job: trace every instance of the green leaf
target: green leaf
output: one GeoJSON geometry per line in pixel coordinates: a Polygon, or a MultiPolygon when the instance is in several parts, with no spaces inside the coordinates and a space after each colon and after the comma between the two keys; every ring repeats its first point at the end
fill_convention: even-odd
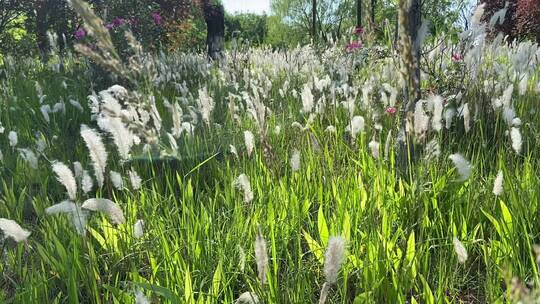
{"type": "Polygon", "coordinates": [[[481,210],[488,219],[493,225],[495,229],[500,237],[504,237],[503,236],[499,222],[493,216],[481,209],[481,210]]]}
{"type": "Polygon", "coordinates": [[[193,289],[190,272],[189,273],[189,269],[186,269],[186,271],[184,281],[184,295],[185,303],[189,303],[191,304],[195,303],[193,289]]]}
{"type": "Polygon", "coordinates": [[[303,234],[309,248],[312,253],[314,254],[321,265],[324,264],[324,254],[322,246],[317,242],[305,231],[303,231],[303,234]]]}
{"type": "Polygon", "coordinates": [[[409,264],[410,263],[414,260],[416,252],[415,251],[415,235],[413,230],[409,236],[407,243],[406,258],[409,264]]]}
{"type": "Polygon", "coordinates": [[[424,276],[420,274],[420,278],[422,282],[423,286],[423,303],[429,304],[433,304],[435,303],[435,299],[430,287],[427,281],[424,277],[424,276]]]}
{"type": "Polygon", "coordinates": [[[212,281],[212,295],[216,297],[218,296],[219,292],[219,288],[221,284],[223,276],[222,273],[223,272],[222,267],[222,260],[220,259],[216,268],[212,281]]]}
{"type": "Polygon", "coordinates": [[[326,247],[327,243],[328,243],[329,233],[328,228],[321,204],[318,211],[318,222],[317,222],[320,239],[323,246],[326,247]]]}
{"type": "Polygon", "coordinates": [[[351,235],[351,222],[349,213],[346,210],[344,217],[343,225],[342,234],[346,241],[350,241],[351,235]]]}
{"type": "Polygon", "coordinates": [[[504,202],[502,201],[500,201],[500,205],[504,222],[509,232],[512,233],[513,229],[513,223],[512,216],[508,208],[504,202]]]}

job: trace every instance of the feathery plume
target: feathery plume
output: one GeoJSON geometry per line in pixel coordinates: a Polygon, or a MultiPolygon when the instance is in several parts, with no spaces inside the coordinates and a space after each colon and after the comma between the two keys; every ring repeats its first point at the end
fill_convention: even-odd
{"type": "Polygon", "coordinates": [[[76,179],[81,179],[83,176],[83,172],[84,170],[81,163],[77,161],[73,163],[74,171],[74,175],[76,179]]]}
{"type": "Polygon", "coordinates": [[[85,125],[81,125],[81,130],[80,132],[83,139],[84,140],[89,151],[90,157],[92,161],[94,169],[94,173],[99,187],[103,187],[105,168],[106,170],[107,153],[104,145],[98,133],[94,130],[89,128],[85,125]]]}
{"type": "Polygon", "coordinates": [[[117,172],[111,170],[110,173],[110,178],[115,189],[116,188],[118,190],[122,190],[124,189],[123,180],[121,174],[117,172]]]}
{"type": "Polygon", "coordinates": [[[38,159],[34,152],[32,150],[24,148],[20,149],[18,149],[20,155],[28,164],[31,168],[36,169],[38,168],[38,159]]]}
{"type": "Polygon", "coordinates": [[[449,158],[454,164],[461,178],[457,181],[464,181],[468,179],[470,177],[472,170],[471,166],[469,161],[468,161],[460,154],[456,153],[449,156],[449,158]]]}
{"type": "Polygon", "coordinates": [[[295,172],[299,170],[300,168],[300,154],[299,150],[295,149],[294,148],[290,161],[290,165],[293,172],[295,172]]]}
{"type": "Polygon", "coordinates": [[[236,147],[234,145],[230,144],[229,147],[230,152],[237,158],[238,158],[238,153],[236,147]]]}
{"type": "Polygon", "coordinates": [[[355,139],[358,133],[363,131],[365,122],[364,118],[361,116],[354,116],[351,120],[350,124],[347,126],[346,131],[351,133],[352,138],[355,139]]]}
{"type": "Polygon", "coordinates": [[[112,223],[118,225],[124,223],[125,221],[124,215],[122,209],[116,204],[109,199],[97,198],[94,198],[86,200],[81,207],[85,209],[97,212],[103,212],[108,216],[112,223]]]}
{"type": "Polygon", "coordinates": [[[327,125],[327,129],[326,127],[325,132],[330,133],[334,133],[336,132],[336,128],[332,125],[328,126],[327,125]]]}
{"type": "Polygon", "coordinates": [[[345,244],[345,238],[338,236],[329,237],[327,249],[325,255],[324,274],[325,272],[326,281],[330,284],[335,284],[337,281],[338,273],[344,260],[345,244]]]}
{"type": "Polygon", "coordinates": [[[135,294],[135,304],[151,304],[150,300],[146,297],[142,291],[138,290],[136,290],[134,296],[135,294]]]}
{"type": "Polygon", "coordinates": [[[15,131],[11,131],[8,133],[8,137],[9,143],[11,147],[15,147],[17,145],[18,141],[18,137],[16,132],[15,131]]]}
{"type": "Polygon", "coordinates": [[[464,125],[465,131],[467,134],[470,130],[471,126],[470,127],[471,121],[471,114],[469,108],[468,103],[465,103],[463,106],[462,110],[462,114],[464,121],[464,125]]]}
{"type": "Polygon", "coordinates": [[[12,238],[15,242],[19,242],[26,241],[29,236],[32,233],[22,228],[19,224],[12,220],[3,218],[0,218],[0,230],[3,234],[5,239],[6,238],[12,238]]]}
{"type": "Polygon", "coordinates": [[[240,245],[237,245],[238,249],[239,259],[239,268],[240,272],[244,272],[246,259],[246,255],[243,249],[240,245]]]}
{"type": "Polygon", "coordinates": [[[82,178],[81,183],[82,184],[81,186],[84,193],[85,194],[86,194],[92,190],[93,186],[93,181],[90,175],[87,170],[83,170],[82,178]]]}
{"type": "Polygon", "coordinates": [[[77,192],[77,184],[74,176],[71,170],[68,166],[63,163],[55,160],[52,164],[52,168],[56,176],[58,181],[66,188],[68,196],[70,200],[75,200],[77,192]]]}
{"type": "Polygon", "coordinates": [[[250,131],[244,131],[244,142],[247,150],[248,156],[252,156],[251,155],[254,149],[254,136],[252,132],[250,131]]]}
{"type": "Polygon", "coordinates": [[[202,116],[203,121],[208,125],[210,124],[210,115],[214,108],[214,102],[212,98],[208,95],[208,92],[206,87],[202,88],[204,89],[199,89],[198,94],[199,92],[199,97],[198,102],[199,110],[202,116]]]}
{"type": "Polygon", "coordinates": [[[420,100],[416,103],[415,107],[414,116],[414,133],[419,136],[421,136],[427,132],[429,127],[429,116],[425,113],[424,108],[424,100],[420,100]]]}
{"type": "Polygon", "coordinates": [[[139,220],[138,219],[134,225],[134,237],[138,239],[142,237],[144,234],[144,224],[145,224],[144,220],[140,219],[139,220]]]}
{"type": "Polygon", "coordinates": [[[256,238],[254,246],[255,248],[255,255],[259,277],[263,286],[266,282],[266,268],[268,264],[268,258],[266,244],[266,242],[260,230],[256,238]]]}
{"type": "Polygon", "coordinates": [[[250,183],[249,178],[246,174],[242,174],[237,177],[237,178],[234,183],[234,186],[239,189],[241,189],[244,193],[244,202],[248,203],[248,202],[252,201],[254,196],[251,187],[250,183]]]}
{"type": "Polygon", "coordinates": [[[324,304],[328,295],[331,285],[336,283],[339,271],[344,261],[345,241],[341,236],[334,236],[329,238],[328,243],[327,249],[325,255],[325,259],[324,270],[326,281],[323,285],[321,289],[319,300],[319,304],[324,304]]]}
{"type": "Polygon", "coordinates": [[[468,254],[466,249],[462,243],[455,237],[454,236],[453,241],[454,250],[458,258],[459,263],[465,263],[468,258],[468,254]]]}
{"type": "Polygon", "coordinates": [[[502,170],[499,170],[499,171],[494,182],[493,189],[493,191],[492,191],[495,196],[499,196],[502,194],[503,190],[503,174],[502,170]]]}
{"type": "Polygon", "coordinates": [[[522,139],[520,131],[520,129],[515,127],[512,127],[510,133],[511,140],[512,144],[512,147],[517,154],[519,154],[521,153],[522,145],[522,139]]]}
{"type": "Polygon", "coordinates": [[[80,235],[84,235],[86,230],[86,225],[88,213],[84,210],[82,210],[80,206],[71,201],[67,200],[49,207],[45,209],[46,214],[51,215],[62,213],[66,213],[69,217],[76,230],[80,235]]]}
{"type": "Polygon", "coordinates": [[[133,190],[137,190],[140,189],[142,180],[136,171],[132,168],[131,169],[128,173],[131,186],[133,190]]]}
{"type": "Polygon", "coordinates": [[[392,139],[392,130],[389,130],[385,143],[384,158],[386,160],[388,160],[388,158],[390,151],[392,139]]]}
{"type": "Polygon", "coordinates": [[[446,129],[450,129],[453,119],[454,118],[456,114],[456,110],[454,108],[450,107],[451,108],[447,108],[444,112],[444,116],[445,124],[446,129]]]}
{"type": "Polygon", "coordinates": [[[442,129],[442,122],[443,102],[443,98],[438,95],[434,95],[429,98],[429,100],[431,103],[433,108],[432,125],[433,129],[438,132],[442,129]]]}
{"type": "Polygon", "coordinates": [[[314,104],[314,97],[308,84],[305,84],[302,91],[301,96],[303,108],[303,112],[305,113],[309,113],[312,111],[314,104]]]}
{"type": "Polygon", "coordinates": [[[376,159],[380,158],[379,157],[379,146],[380,146],[379,142],[374,139],[373,139],[369,142],[368,146],[371,151],[372,156],[376,159]]]}
{"type": "Polygon", "coordinates": [[[259,303],[259,299],[257,295],[253,293],[249,292],[244,292],[236,299],[235,304],[239,304],[243,303],[248,304],[255,304],[259,303]]]}

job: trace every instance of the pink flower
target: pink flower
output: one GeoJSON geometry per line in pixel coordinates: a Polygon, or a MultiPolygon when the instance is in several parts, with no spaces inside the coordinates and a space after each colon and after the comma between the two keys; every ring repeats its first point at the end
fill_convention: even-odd
{"type": "Polygon", "coordinates": [[[398,110],[394,107],[389,107],[387,108],[386,108],[385,112],[388,114],[392,115],[396,113],[397,111],[398,110]]]}
{"type": "Polygon", "coordinates": [[[354,35],[359,35],[363,34],[364,30],[364,28],[362,27],[356,27],[354,31],[353,32],[354,35]]]}
{"type": "Polygon", "coordinates": [[[79,40],[85,37],[87,33],[86,32],[83,28],[79,28],[74,32],[74,36],[76,40],[79,40]]]}
{"type": "Polygon", "coordinates": [[[105,29],[106,27],[109,31],[110,30],[114,28],[114,24],[112,23],[108,23],[105,25],[105,29]]]}
{"type": "Polygon", "coordinates": [[[354,41],[350,43],[349,43],[346,48],[346,51],[349,52],[349,53],[354,51],[363,47],[363,46],[362,42],[358,41],[354,41]]]}
{"type": "Polygon", "coordinates": [[[162,17],[159,12],[153,12],[151,15],[153,19],[155,24],[158,25],[162,25],[163,21],[162,17]]]}
{"type": "Polygon", "coordinates": [[[117,17],[113,19],[112,24],[114,27],[118,27],[123,25],[126,21],[125,19],[120,17],[117,17]]]}
{"type": "Polygon", "coordinates": [[[459,62],[463,60],[463,56],[462,55],[458,53],[454,53],[451,58],[453,62],[459,62]]]}

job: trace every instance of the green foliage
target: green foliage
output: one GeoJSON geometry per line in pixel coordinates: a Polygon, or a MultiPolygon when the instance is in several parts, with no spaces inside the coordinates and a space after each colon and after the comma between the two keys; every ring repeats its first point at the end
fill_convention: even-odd
{"type": "Polygon", "coordinates": [[[259,45],[265,42],[268,32],[267,21],[268,17],[266,15],[262,15],[247,13],[235,14],[233,15],[227,14],[225,18],[225,39],[230,42],[233,38],[248,41],[253,45],[259,45]]]}

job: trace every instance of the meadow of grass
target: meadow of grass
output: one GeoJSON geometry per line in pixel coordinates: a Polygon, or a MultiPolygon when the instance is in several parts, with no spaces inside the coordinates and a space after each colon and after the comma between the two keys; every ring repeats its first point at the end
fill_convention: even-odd
{"type": "Polygon", "coordinates": [[[0,218],[13,220],[31,233],[18,243],[5,230],[0,245],[0,303],[235,303],[316,303],[322,291],[328,292],[327,303],[536,303],[540,277],[538,271],[540,160],[540,98],[540,49],[527,41],[508,45],[498,39],[487,41],[479,25],[464,35],[458,44],[438,39],[424,49],[422,86],[424,99],[417,104],[409,132],[415,136],[415,154],[404,170],[397,159],[397,143],[402,123],[403,96],[398,56],[387,46],[369,46],[347,53],[340,42],[321,49],[307,46],[285,51],[254,49],[228,52],[223,66],[210,65],[202,54],[159,54],[137,59],[142,77],[124,78],[104,73],[89,61],[68,54],[61,67],[54,58],[47,65],[31,59],[6,58],[0,70],[0,218]],[[68,199],[69,178],[57,180],[58,161],[75,171],[76,189],[69,200],[79,205],[91,198],[108,198],[122,210],[123,220],[76,207],[89,218],[82,231],[77,231],[69,214],[51,214],[49,207],[68,199]],[[103,185],[96,185],[97,170],[87,142],[81,136],[81,124],[98,132],[108,153],[103,185]],[[121,120],[115,107],[139,113],[121,120]],[[74,162],[87,170],[82,176],[74,162]],[[346,245],[342,265],[340,246],[346,245]],[[133,172],[142,178],[139,186],[133,172]]]}

